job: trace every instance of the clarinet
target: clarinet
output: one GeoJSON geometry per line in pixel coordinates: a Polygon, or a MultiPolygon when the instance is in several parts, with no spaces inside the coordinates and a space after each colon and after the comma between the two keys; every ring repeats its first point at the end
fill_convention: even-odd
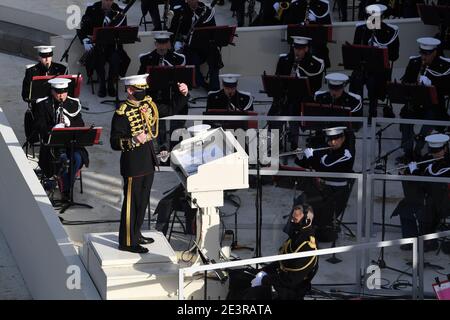
{"type": "Polygon", "coordinates": [[[309,0],[306,0],[306,5],[305,14],[304,23],[305,25],[309,24],[309,6],[310,8],[309,0]]]}
{"type": "MultiPolygon", "coordinates": [[[[191,37],[193,33],[195,28],[200,22],[203,19],[207,12],[208,8],[209,7],[205,4],[197,20],[193,23],[192,23],[188,33],[187,34],[185,41],[185,45],[188,44],[191,37]]],[[[217,3],[218,1],[218,0],[213,0],[210,6],[211,11],[217,3]]],[[[195,15],[195,10],[194,13],[195,15]]]]}

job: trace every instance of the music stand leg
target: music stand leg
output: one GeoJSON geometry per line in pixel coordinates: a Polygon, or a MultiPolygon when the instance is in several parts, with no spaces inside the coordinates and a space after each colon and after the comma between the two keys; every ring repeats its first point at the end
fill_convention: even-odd
{"type": "Polygon", "coordinates": [[[93,207],[87,204],[82,203],[74,202],[73,198],[74,184],[75,179],[74,178],[74,171],[73,173],[74,167],[74,145],[75,141],[73,140],[71,141],[70,150],[70,170],[69,175],[70,181],[69,185],[70,191],[70,199],[67,203],[63,204],[60,210],[60,213],[63,213],[68,209],[73,206],[78,206],[86,208],[92,209],[93,207]]]}

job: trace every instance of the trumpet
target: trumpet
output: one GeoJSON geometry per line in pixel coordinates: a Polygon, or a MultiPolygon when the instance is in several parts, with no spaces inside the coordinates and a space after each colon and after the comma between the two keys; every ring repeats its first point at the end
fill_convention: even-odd
{"type": "MultiPolygon", "coordinates": [[[[302,149],[298,149],[293,151],[282,153],[278,156],[281,157],[293,155],[304,153],[304,150],[302,149]]],[[[312,150],[315,151],[313,152],[320,151],[331,149],[331,147],[321,147],[323,148],[318,148],[312,150]]]]}
{"type": "Polygon", "coordinates": [[[290,4],[290,3],[286,1],[282,1],[281,3],[280,1],[280,5],[277,11],[277,15],[274,17],[278,20],[281,20],[283,15],[283,12],[289,8],[290,4]]]}

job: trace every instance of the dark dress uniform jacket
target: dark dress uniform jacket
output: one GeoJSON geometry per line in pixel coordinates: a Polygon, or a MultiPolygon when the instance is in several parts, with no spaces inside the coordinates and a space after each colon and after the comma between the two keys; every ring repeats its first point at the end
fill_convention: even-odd
{"type": "MultiPolygon", "coordinates": [[[[283,24],[296,24],[300,23],[305,22],[305,16],[307,4],[307,1],[303,0],[299,0],[297,1],[292,1],[289,6],[289,7],[283,15],[283,24]]],[[[322,24],[331,24],[331,19],[329,5],[329,1],[315,0],[311,0],[309,3],[309,11],[316,17],[316,21],[311,21],[311,23],[322,24]]]]}
{"type": "Polygon", "coordinates": [[[329,91],[318,91],[315,95],[315,102],[322,104],[332,104],[336,106],[339,106],[350,109],[352,115],[357,117],[362,116],[362,103],[361,98],[359,95],[349,92],[344,91],[342,95],[338,98],[333,101],[332,97],[329,91]]]}
{"type": "MultiPolygon", "coordinates": [[[[450,60],[443,57],[436,56],[436,57],[428,68],[422,70],[422,62],[420,56],[412,56],[410,58],[404,74],[401,79],[403,83],[416,84],[421,74],[429,78],[431,82],[436,88],[438,96],[439,108],[439,113],[446,118],[444,106],[445,102],[444,96],[450,92],[450,60]]],[[[415,112],[407,117],[422,118],[420,111],[416,106],[416,112],[415,112]]]]}
{"type": "Polygon", "coordinates": [[[230,99],[228,98],[223,89],[216,91],[212,91],[208,93],[207,104],[206,110],[214,109],[218,109],[234,111],[253,111],[253,98],[250,93],[236,90],[236,94],[230,99]]]}
{"type": "MultiPolygon", "coordinates": [[[[123,177],[137,177],[147,175],[153,173],[155,169],[155,164],[158,163],[154,149],[152,140],[142,144],[133,144],[132,140],[133,134],[141,131],[146,130],[145,123],[142,119],[140,109],[127,100],[115,111],[112,121],[110,143],[113,150],[122,151],[120,161],[120,172],[123,177]]],[[[153,103],[150,97],[146,97],[146,104],[153,103]]]]}
{"type": "MultiPolygon", "coordinates": [[[[262,279],[262,284],[274,287],[278,295],[277,299],[291,299],[293,300],[302,298],[306,292],[310,287],[310,283],[316,272],[318,267],[318,256],[300,258],[277,262],[273,262],[263,269],[269,274],[262,279]]],[[[287,254],[317,250],[313,227],[308,226],[286,240],[280,250],[280,254],[287,254]]]]}
{"type": "MultiPolygon", "coordinates": [[[[176,83],[173,88],[173,98],[174,96],[173,106],[168,107],[171,103],[170,98],[170,92],[169,88],[162,90],[152,90],[152,88],[147,89],[147,95],[151,96],[158,105],[160,117],[162,117],[174,114],[187,114],[187,104],[189,97],[181,94],[176,83]],[[167,106],[167,110],[163,110],[163,105],[167,106]],[[169,108],[173,108],[172,112],[170,112],[169,108]]],[[[137,74],[146,74],[148,66],[183,66],[186,62],[185,56],[171,50],[163,57],[159,55],[156,50],[139,56],[140,60],[140,66],[137,74]]]]}
{"type": "MultiPolygon", "coordinates": [[[[435,220],[436,224],[440,218],[441,219],[450,216],[450,203],[448,185],[447,183],[423,183],[427,193],[426,200],[426,206],[427,214],[432,216],[435,220]]],[[[445,157],[446,158],[426,164],[424,171],[424,176],[437,177],[450,177],[450,157],[447,153],[445,157]]]]}
{"type": "MultiPolygon", "coordinates": [[[[311,93],[312,94],[320,89],[322,83],[322,79],[324,68],[324,64],[323,60],[316,57],[308,53],[307,53],[298,65],[298,76],[305,77],[309,78],[311,93]]],[[[290,75],[295,61],[295,57],[292,49],[288,54],[281,54],[278,61],[276,69],[276,75],[290,75]]]]}
{"type": "MultiPolygon", "coordinates": [[[[57,102],[54,101],[53,97],[48,97],[37,100],[37,124],[42,142],[47,144],[51,130],[59,121],[57,112],[58,106],[57,102]]],[[[62,106],[64,109],[64,114],[70,121],[70,127],[84,127],[84,122],[81,115],[81,106],[78,99],[67,97],[66,101],[63,102],[62,106]]],[[[55,174],[54,167],[51,162],[55,160],[51,153],[51,148],[41,145],[40,150],[39,165],[47,177],[49,177],[55,174]]],[[[87,167],[89,166],[89,159],[87,150],[84,147],[75,149],[81,154],[83,164],[87,167]]]]}
{"type": "Polygon", "coordinates": [[[52,62],[49,69],[47,70],[42,63],[39,62],[26,70],[24,80],[23,78],[22,93],[22,97],[24,101],[29,102],[30,89],[33,76],[63,75],[67,73],[67,68],[63,65],[58,63],[52,62]]]}

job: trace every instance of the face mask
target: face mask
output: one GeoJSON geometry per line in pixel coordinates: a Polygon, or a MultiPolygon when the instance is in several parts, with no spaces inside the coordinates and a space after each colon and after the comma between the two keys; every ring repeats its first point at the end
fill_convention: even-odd
{"type": "Polygon", "coordinates": [[[145,98],[146,94],[146,91],[144,90],[138,90],[140,91],[135,91],[133,92],[133,96],[137,101],[141,101],[145,98]]]}

